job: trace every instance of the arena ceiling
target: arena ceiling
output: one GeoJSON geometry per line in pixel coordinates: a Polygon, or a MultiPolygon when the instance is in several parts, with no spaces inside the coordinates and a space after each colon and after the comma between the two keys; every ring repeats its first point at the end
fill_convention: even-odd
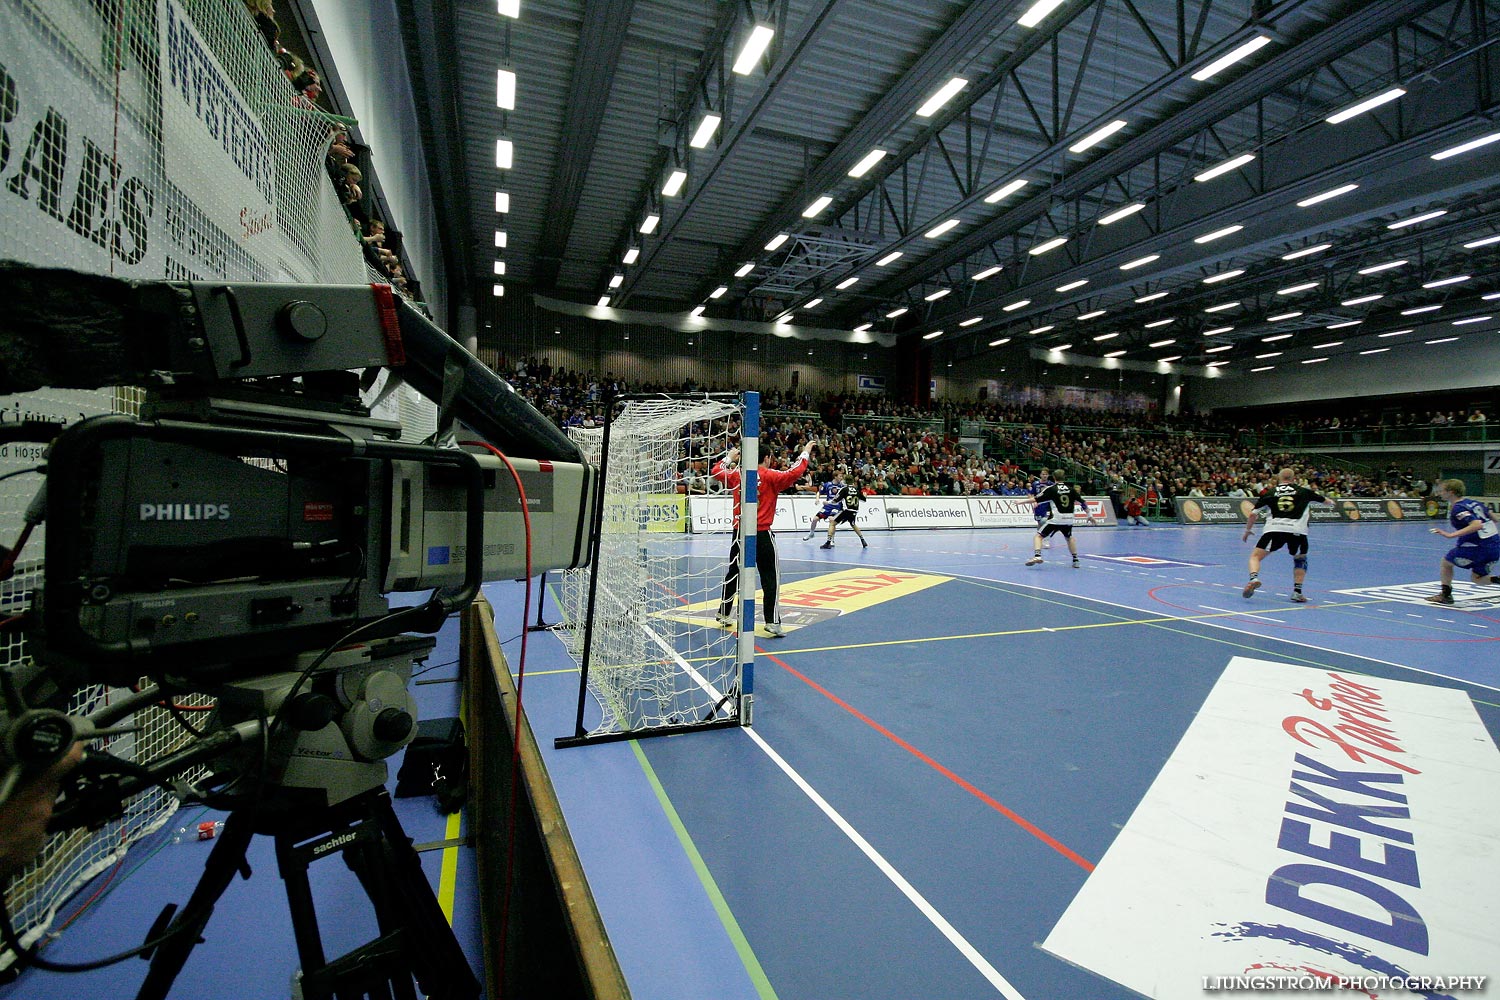
{"type": "Polygon", "coordinates": [[[1216,365],[1229,375],[1417,342],[1430,350],[1500,330],[1500,128],[1496,101],[1500,0],[661,0],[401,0],[410,52],[420,47],[451,87],[428,99],[425,115],[455,262],[478,296],[540,294],[587,304],[847,330],[867,329],[920,339],[940,358],[1046,351],[1083,363],[1216,365]],[[769,38],[758,58],[745,54],[751,37],[769,38]]]}

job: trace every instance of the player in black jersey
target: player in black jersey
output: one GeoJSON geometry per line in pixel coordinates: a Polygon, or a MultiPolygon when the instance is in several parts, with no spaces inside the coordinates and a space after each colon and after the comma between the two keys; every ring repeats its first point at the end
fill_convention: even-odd
{"type": "Polygon", "coordinates": [[[868,544],[857,523],[856,517],[863,498],[857,479],[852,478],[847,482],[843,482],[840,475],[840,488],[834,499],[838,503],[840,508],[838,513],[829,518],[827,533],[827,541],[819,548],[831,548],[837,526],[841,524],[848,524],[860,540],[862,547],[867,548],[868,544]]]}
{"type": "Polygon", "coordinates": [[[1269,512],[1266,526],[1249,558],[1249,579],[1242,592],[1242,597],[1249,598],[1262,584],[1259,574],[1261,559],[1285,545],[1293,560],[1294,591],[1290,599],[1297,603],[1306,603],[1307,599],[1302,590],[1307,571],[1308,529],[1312,503],[1330,503],[1326,497],[1309,488],[1297,484],[1294,470],[1285,468],[1279,471],[1277,483],[1261,494],[1248,513],[1242,541],[1248,539],[1258,518],[1258,511],[1263,507],[1269,512]]]}
{"type": "Polygon", "coordinates": [[[1096,520],[1089,511],[1085,500],[1077,489],[1063,480],[1063,470],[1059,469],[1052,472],[1052,481],[1034,497],[1034,511],[1046,504],[1050,504],[1050,512],[1045,521],[1039,523],[1037,532],[1034,538],[1034,556],[1024,564],[1030,566],[1043,563],[1041,552],[1045,540],[1055,534],[1061,534],[1066,539],[1074,569],[1080,568],[1076,545],[1071,533],[1076,521],[1076,514],[1081,511],[1090,525],[1097,524],[1096,520]]]}

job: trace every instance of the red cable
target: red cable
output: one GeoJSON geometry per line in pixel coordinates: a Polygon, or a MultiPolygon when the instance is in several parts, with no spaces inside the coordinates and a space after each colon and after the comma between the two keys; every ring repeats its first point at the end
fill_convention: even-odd
{"type": "Polygon", "coordinates": [[[517,666],[515,716],[516,720],[512,751],[512,771],[506,837],[506,854],[499,936],[500,943],[497,974],[502,999],[504,995],[506,946],[514,879],[517,804],[520,779],[520,737],[522,725],[522,701],[529,630],[525,627],[532,593],[532,533],[527,499],[520,476],[509,459],[500,449],[484,441],[464,441],[462,445],[483,448],[500,458],[510,472],[517,487],[525,534],[525,595],[522,614],[521,648],[517,666]]]}

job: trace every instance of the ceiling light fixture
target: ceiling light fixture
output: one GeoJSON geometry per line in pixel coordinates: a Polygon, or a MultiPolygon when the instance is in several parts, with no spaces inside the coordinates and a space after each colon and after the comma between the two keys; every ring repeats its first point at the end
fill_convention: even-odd
{"type": "Polygon", "coordinates": [[[1014,193],[1027,185],[1028,181],[1023,178],[1015,178],[998,188],[984,199],[985,204],[994,204],[1014,193]]]}
{"type": "Polygon", "coordinates": [[[951,288],[942,288],[924,296],[924,300],[928,302],[934,302],[946,296],[951,293],[951,288]]]}
{"type": "Polygon", "coordinates": [[[1058,236],[1030,248],[1028,253],[1034,256],[1046,253],[1063,245],[1068,242],[1068,237],[1058,236]]]}
{"type": "Polygon", "coordinates": [[[775,34],[774,29],[766,25],[757,24],[750,32],[732,67],[733,72],[740,75],[748,75],[753,71],[770,44],[775,34]]]}
{"type": "Polygon", "coordinates": [[[943,235],[959,225],[962,220],[958,218],[951,218],[928,230],[924,235],[926,238],[935,239],[943,235]]]}
{"type": "Polygon", "coordinates": [[[499,0],[498,7],[498,11],[500,15],[518,19],[520,12],[520,0],[499,0]]]}
{"type": "Polygon", "coordinates": [[[492,285],[492,296],[497,297],[503,297],[504,293],[504,285],[497,283],[492,285]]]}
{"type": "Polygon", "coordinates": [[[854,333],[865,333],[873,327],[873,323],[867,322],[855,327],[853,330],[854,333]]]}
{"type": "Polygon", "coordinates": [[[661,190],[662,194],[667,197],[674,197],[679,194],[687,179],[686,171],[679,169],[673,169],[669,175],[661,190]]]}
{"type": "Polygon", "coordinates": [[[1329,349],[1342,345],[1343,341],[1336,341],[1315,345],[1311,348],[1315,350],[1322,349],[1329,349]]]}
{"type": "Polygon", "coordinates": [[[1344,300],[1340,303],[1342,306],[1349,307],[1360,305],[1379,300],[1384,297],[1383,294],[1376,293],[1352,298],[1348,300],[1344,300]]]}
{"type": "Polygon", "coordinates": [[[824,300],[822,297],[817,297],[805,303],[802,308],[807,309],[812,309],[822,304],[824,300]]]}
{"type": "Polygon", "coordinates": [[[856,178],[862,177],[867,173],[889,153],[883,149],[877,148],[872,150],[848,171],[848,176],[856,178]]]}
{"type": "Polygon", "coordinates": [[[1141,211],[1146,207],[1145,203],[1135,202],[1112,211],[1098,220],[1100,225],[1108,225],[1141,211]]]}
{"type": "Polygon", "coordinates": [[[1438,209],[1395,221],[1387,225],[1387,229],[1394,230],[1404,228],[1447,215],[1447,210],[1438,209]]]}
{"type": "Polygon", "coordinates": [[[1319,282],[1306,282],[1278,290],[1276,294],[1282,296],[1290,295],[1317,288],[1319,282]]]}
{"type": "Polygon", "coordinates": [[[1280,258],[1284,261],[1291,261],[1330,249],[1332,245],[1331,243],[1322,243],[1285,254],[1280,258]]]}
{"type": "Polygon", "coordinates": [[[509,212],[510,206],[510,197],[508,192],[497,191],[495,195],[495,212],[503,214],[509,212]]]}
{"type": "Polygon", "coordinates": [[[605,307],[609,306],[611,300],[609,295],[602,295],[597,302],[597,307],[605,307]]]}
{"type": "Polygon", "coordinates": [[[1369,275],[1403,266],[1409,263],[1409,260],[1401,259],[1382,263],[1359,269],[1357,273],[1361,275],[1369,275]]]}
{"type": "Polygon", "coordinates": [[[1120,334],[1117,332],[1111,332],[1095,336],[1091,339],[1095,342],[1101,342],[1117,338],[1120,334]]]}
{"type": "Polygon", "coordinates": [[[494,275],[499,276],[504,276],[506,273],[506,265],[504,261],[497,260],[493,262],[492,269],[494,275]]]}
{"type": "Polygon", "coordinates": [[[1204,244],[1238,232],[1244,229],[1244,225],[1237,224],[1219,229],[1194,238],[1194,242],[1198,244],[1204,244]]]}
{"type": "Polygon", "coordinates": [[[1180,354],[1159,359],[1159,363],[1164,364],[1177,361],[1182,357],[1180,354]]]}
{"type": "Polygon", "coordinates": [[[973,275],[970,279],[977,282],[985,280],[990,277],[1001,272],[1003,268],[999,265],[993,265],[973,275]]]}
{"type": "Polygon", "coordinates": [[[1221,71],[1241,61],[1271,42],[1271,37],[1263,35],[1257,35],[1192,74],[1192,79],[1200,82],[1208,80],[1221,71]]]}
{"type": "Polygon", "coordinates": [[[1108,138],[1127,126],[1127,121],[1122,119],[1116,119],[1086,135],[1068,148],[1069,152],[1076,153],[1082,153],[1108,138]]]}
{"type": "Polygon", "coordinates": [[[1167,339],[1151,342],[1148,346],[1151,348],[1157,348],[1171,345],[1176,343],[1175,337],[1167,339]]]}
{"type": "Polygon", "coordinates": [[[1318,358],[1314,358],[1302,360],[1300,363],[1306,365],[1319,363],[1327,361],[1328,357],[1322,357],[1318,358]]]}
{"type": "Polygon", "coordinates": [[[1376,348],[1372,349],[1362,350],[1358,353],[1361,355],[1369,355],[1381,353],[1389,351],[1389,348],[1376,348]]]}
{"type": "Polygon", "coordinates": [[[506,230],[494,230],[494,244],[496,248],[503,249],[507,248],[508,242],[508,234],[506,230]]]}
{"type": "Polygon", "coordinates": [[[1444,338],[1440,338],[1426,341],[1424,343],[1428,345],[1442,344],[1457,341],[1459,337],[1448,337],[1444,338]]]}
{"type": "Polygon", "coordinates": [[[1332,124],[1339,124],[1358,115],[1404,96],[1407,91],[1400,87],[1395,87],[1360,101],[1341,110],[1329,116],[1325,120],[1332,124]]]}
{"type": "Polygon", "coordinates": [[[779,233],[770,240],[765,246],[765,251],[774,251],[784,244],[789,238],[789,234],[785,233],[779,233]]]}
{"type": "Polygon", "coordinates": [[[728,286],[720,285],[708,294],[710,299],[717,299],[723,296],[728,290],[728,286]]]}
{"type": "Polygon", "coordinates": [[[1328,190],[1297,202],[1297,206],[1304,208],[1344,195],[1358,189],[1359,184],[1349,183],[1328,190]]]}
{"type": "Polygon", "coordinates": [[[801,214],[807,218],[812,218],[818,215],[832,203],[832,196],[824,195],[817,198],[804,209],[801,214]]]}
{"type": "Polygon", "coordinates": [[[1029,305],[1031,300],[1027,299],[1022,299],[1002,307],[1004,311],[1011,312],[1029,305]]]}
{"type": "Polygon", "coordinates": [[[1198,174],[1193,178],[1197,182],[1206,182],[1249,163],[1255,160],[1255,155],[1251,153],[1245,153],[1223,162],[1198,174]]]}
{"type": "Polygon", "coordinates": [[[1426,282],[1421,287],[1425,289],[1432,289],[1458,283],[1464,282],[1470,280],[1471,275],[1463,274],[1426,282]]]}
{"type": "Polygon", "coordinates": [[[706,112],[700,121],[689,143],[690,147],[702,149],[708,146],[722,121],[721,115],[710,112],[706,112]]]}
{"type": "Polygon", "coordinates": [[[617,289],[623,284],[624,278],[623,274],[615,274],[610,278],[608,285],[609,289],[617,289]]]}
{"type": "Polygon", "coordinates": [[[942,335],[944,331],[942,330],[936,330],[926,334],[921,339],[928,340],[932,340],[942,335]]]}
{"type": "Polygon", "coordinates": [[[896,319],[908,312],[908,308],[903,306],[904,307],[899,307],[886,314],[886,319],[896,319]]]}
{"type": "Polygon", "coordinates": [[[898,259],[903,255],[902,251],[894,251],[881,258],[876,262],[876,266],[883,267],[888,265],[898,259]]]}
{"type": "Polygon", "coordinates": [[[1234,326],[1224,326],[1205,330],[1204,332],[1204,336],[1214,336],[1223,334],[1234,330],[1234,326]]]}
{"type": "Polygon", "coordinates": [[[1292,338],[1295,335],[1291,333],[1285,333],[1261,338],[1263,343],[1272,343],[1292,338]]]}
{"type": "Polygon", "coordinates": [[[1473,324],[1486,322],[1492,319],[1492,316],[1478,316],[1452,321],[1452,325],[1456,326],[1473,324]]]}
{"type": "Polygon", "coordinates": [[[506,110],[515,110],[516,86],[517,79],[514,71],[502,68],[497,71],[497,107],[506,110]]]}
{"type": "Polygon", "coordinates": [[[1169,317],[1144,324],[1144,328],[1149,329],[1168,325],[1175,322],[1175,318],[1169,317]]]}
{"type": "Polygon", "coordinates": [[[1031,28],[1036,26],[1043,19],[1054,10],[1063,4],[1066,0],[1037,0],[1016,22],[1021,26],[1031,28]]]}
{"type": "Polygon", "coordinates": [[[496,168],[501,169],[511,169],[513,165],[514,146],[511,140],[502,138],[496,140],[496,168]]]}
{"type": "Polygon", "coordinates": [[[690,315],[695,318],[701,318],[706,310],[706,306],[700,304],[691,311],[690,315]]]}
{"type": "Polygon", "coordinates": [[[1232,301],[1218,304],[1214,306],[1205,308],[1203,312],[1210,313],[1215,313],[1238,307],[1241,303],[1238,301],[1232,301]]]}
{"type": "Polygon", "coordinates": [[[1500,235],[1494,235],[1463,244],[1464,249],[1474,249],[1500,242],[1500,235]]]}
{"type": "Polygon", "coordinates": [[[639,232],[649,235],[654,232],[660,221],[660,215],[653,213],[648,213],[639,226],[639,232]]]}
{"type": "Polygon", "coordinates": [[[1302,316],[1304,312],[1298,311],[1290,311],[1279,315],[1265,317],[1267,322],[1278,322],[1302,316]]]}
{"type": "Polygon", "coordinates": [[[840,282],[835,286],[837,290],[844,290],[859,282],[859,278],[856,276],[852,276],[840,282]]]}
{"type": "Polygon", "coordinates": [[[1202,284],[1213,284],[1234,278],[1242,275],[1246,273],[1244,269],[1234,269],[1229,271],[1223,272],[1204,278],[1202,284]]]}
{"type": "Polygon", "coordinates": [[[1495,132],[1442,151],[1431,156],[1433,160],[1442,160],[1457,156],[1500,140],[1500,132],[1495,132]]]}
{"type": "Polygon", "coordinates": [[[1116,358],[1124,355],[1128,352],[1123,349],[1108,352],[1103,356],[1106,358],[1116,358]]]}
{"type": "Polygon", "coordinates": [[[1071,343],[1064,343],[1066,344],[1057,345],[1049,347],[1048,350],[1054,352],[1061,352],[1069,349],[1074,345],[1071,343]]]}
{"type": "Polygon", "coordinates": [[[1249,369],[1253,373],[1257,373],[1267,371],[1274,370],[1275,366],[1261,366],[1249,369]]]}
{"type": "Polygon", "coordinates": [[[989,342],[988,347],[997,347],[1009,343],[1012,339],[1009,337],[1004,337],[989,342]]]}
{"type": "Polygon", "coordinates": [[[622,264],[629,265],[635,263],[639,256],[639,247],[633,246],[629,246],[622,257],[622,264]]]}
{"type": "Polygon", "coordinates": [[[975,316],[960,322],[959,326],[965,328],[975,325],[983,320],[983,316],[975,316]]]}
{"type": "Polygon", "coordinates": [[[1442,308],[1442,304],[1434,304],[1424,306],[1405,309],[1400,311],[1400,315],[1405,316],[1416,315],[1429,312],[1437,311],[1442,308]]]}
{"type": "MultiPolygon", "coordinates": [[[[1152,254],[1130,261],[1119,266],[1119,270],[1126,271],[1141,267],[1160,259],[1161,254],[1152,254]]],[[[1167,293],[1158,293],[1157,298],[1167,293]]],[[[1145,300],[1137,298],[1136,302],[1141,302],[1145,300]]]]}
{"type": "Polygon", "coordinates": [[[1387,338],[1399,336],[1414,332],[1414,328],[1407,328],[1378,334],[1378,338],[1387,338]]]}
{"type": "Polygon", "coordinates": [[[1137,304],[1143,304],[1163,298],[1170,294],[1168,291],[1161,291],[1139,297],[1133,300],[1137,304]]]}
{"type": "Polygon", "coordinates": [[[1284,352],[1276,351],[1268,352],[1255,355],[1255,360],[1263,360],[1272,358],[1282,356],[1284,352]]]}
{"type": "Polygon", "coordinates": [[[1326,325],[1325,329],[1332,330],[1346,328],[1361,324],[1364,320],[1354,319],[1326,325]]]}
{"type": "Polygon", "coordinates": [[[915,112],[917,117],[927,118],[932,116],[967,85],[967,79],[960,77],[953,77],[926,100],[915,112]]]}
{"type": "Polygon", "coordinates": [[[1064,293],[1083,286],[1089,283],[1088,279],[1078,279],[1057,287],[1055,291],[1059,293],[1064,293]]]}
{"type": "Polygon", "coordinates": [[[1235,345],[1231,344],[1224,345],[1206,349],[1204,352],[1205,354],[1220,353],[1225,351],[1232,350],[1235,345]]]}
{"type": "Polygon", "coordinates": [[[736,278],[743,278],[752,272],[756,266],[754,262],[746,262],[733,273],[736,278]]]}
{"type": "Polygon", "coordinates": [[[1079,315],[1075,318],[1079,321],[1085,321],[1093,319],[1106,314],[1107,310],[1103,309],[1097,309],[1079,315]]]}

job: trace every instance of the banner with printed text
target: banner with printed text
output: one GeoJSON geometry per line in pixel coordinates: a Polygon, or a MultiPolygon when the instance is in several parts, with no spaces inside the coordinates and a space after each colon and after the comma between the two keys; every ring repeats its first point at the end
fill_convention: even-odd
{"type": "MultiPolygon", "coordinates": [[[[1331,505],[1315,505],[1311,507],[1311,523],[1387,522],[1428,518],[1427,501],[1414,498],[1352,498],[1334,500],[1331,505]]],[[[1176,497],[1177,521],[1183,524],[1244,524],[1255,500],[1251,498],[1219,497],[1176,497]]],[[[1260,522],[1264,524],[1264,511],[1260,522]]]]}

